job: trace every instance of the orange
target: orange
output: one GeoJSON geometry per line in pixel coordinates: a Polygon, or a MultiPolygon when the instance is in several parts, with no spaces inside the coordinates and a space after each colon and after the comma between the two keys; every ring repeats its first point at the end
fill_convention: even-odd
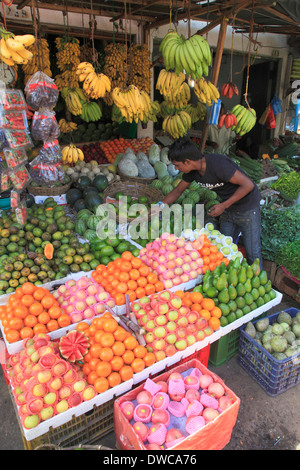
{"type": "Polygon", "coordinates": [[[132,363],[132,362],[135,358],[134,354],[132,350],[125,350],[124,355],[123,353],[122,358],[124,362],[124,363],[128,365],[132,363]]]}
{"type": "Polygon", "coordinates": [[[122,260],[122,262],[120,268],[121,270],[129,273],[132,268],[132,266],[130,262],[131,261],[122,260]]]}
{"type": "Polygon", "coordinates": [[[24,320],[24,325],[29,327],[33,327],[37,324],[38,320],[36,316],[31,314],[29,314],[29,316],[28,314],[24,320]]]}
{"type": "Polygon", "coordinates": [[[121,306],[119,305],[124,305],[125,303],[125,295],[121,293],[117,293],[115,296],[115,299],[116,305],[121,306]]]}
{"type": "Polygon", "coordinates": [[[110,319],[106,319],[103,324],[103,329],[105,332],[109,332],[112,333],[116,330],[118,326],[118,322],[114,319],[112,318],[108,318],[110,319]]]}
{"type": "Polygon", "coordinates": [[[83,321],[81,322],[79,322],[76,327],[76,330],[79,331],[85,331],[89,328],[89,324],[83,321]]]}
{"type": "Polygon", "coordinates": [[[203,298],[202,303],[202,308],[210,311],[211,310],[215,307],[215,304],[213,300],[209,298],[203,298]]]}
{"type": "Polygon", "coordinates": [[[126,348],[123,342],[121,341],[115,341],[115,342],[112,346],[111,350],[112,350],[114,356],[122,356],[124,353],[126,349],[126,348]]]}
{"type": "Polygon", "coordinates": [[[143,263],[139,269],[140,275],[144,277],[147,277],[148,276],[150,272],[150,268],[144,264],[143,263]]]}
{"type": "MultiPolygon", "coordinates": [[[[137,299],[139,299],[145,296],[146,294],[145,288],[143,287],[138,287],[136,290],[136,295],[137,299]]],[[[143,278],[138,279],[140,280],[143,278]]]]}
{"type": "Polygon", "coordinates": [[[100,361],[100,358],[98,357],[92,357],[91,355],[90,361],[89,359],[88,363],[90,370],[91,370],[95,371],[97,366],[100,361]]]}
{"type": "Polygon", "coordinates": [[[47,323],[46,327],[47,326],[48,331],[54,331],[58,329],[59,327],[57,320],[53,319],[52,319],[47,323]]]}
{"type": "Polygon", "coordinates": [[[148,281],[147,282],[147,277],[143,276],[142,276],[137,279],[137,283],[139,287],[145,287],[147,285],[148,281]]]}
{"type": "Polygon", "coordinates": [[[91,370],[88,363],[85,363],[82,368],[83,371],[86,376],[88,376],[88,375],[91,371],[91,370]]]}
{"type": "Polygon", "coordinates": [[[202,299],[203,299],[203,295],[199,292],[191,292],[190,297],[192,301],[192,303],[196,303],[197,304],[201,303],[202,299]]]}
{"type": "Polygon", "coordinates": [[[22,319],[17,317],[14,317],[10,319],[8,323],[8,326],[10,329],[19,330],[24,326],[23,320],[22,319]]]}
{"type": "Polygon", "coordinates": [[[146,366],[147,367],[154,364],[156,362],[156,358],[154,354],[155,353],[149,352],[147,352],[145,356],[143,358],[144,361],[146,366]]]}
{"type": "Polygon", "coordinates": [[[99,358],[100,357],[100,353],[102,349],[102,348],[101,344],[97,343],[95,343],[91,345],[89,351],[91,356],[95,358],[99,358]]]}
{"type": "Polygon", "coordinates": [[[185,292],[181,290],[178,290],[174,292],[174,295],[177,297],[183,298],[185,294],[185,292]]]}
{"type": "Polygon", "coordinates": [[[110,387],[114,387],[120,384],[122,381],[120,374],[118,372],[114,371],[107,377],[108,382],[110,387]]]}
{"type": "Polygon", "coordinates": [[[154,284],[153,284],[150,283],[145,286],[145,292],[147,296],[149,296],[155,293],[155,288],[154,284]]]}
{"type": "Polygon", "coordinates": [[[133,290],[127,290],[125,294],[126,295],[128,295],[129,301],[132,302],[136,300],[137,296],[136,297],[136,292],[133,290]]]}
{"type": "Polygon", "coordinates": [[[39,301],[48,293],[49,296],[49,291],[41,287],[37,287],[33,294],[34,299],[39,301]]]}
{"type": "Polygon", "coordinates": [[[205,246],[200,250],[202,257],[209,256],[210,254],[210,249],[207,247],[205,246]]]}
{"type": "Polygon", "coordinates": [[[119,326],[118,327],[114,332],[113,334],[116,341],[124,341],[127,336],[129,336],[130,333],[123,328],[124,327],[119,326]]]}
{"type": "Polygon", "coordinates": [[[199,303],[195,303],[191,305],[190,310],[193,311],[200,312],[202,308],[200,304],[199,303]]]}
{"type": "Polygon", "coordinates": [[[11,329],[9,329],[6,333],[6,338],[9,343],[13,343],[19,341],[20,339],[20,335],[19,331],[11,329]]]}
{"type": "Polygon", "coordinates": [[[47,331],[46,325],[45,324],[37,323],[33,328],[34,335],[35,334],[42,333],[46,333],[47,331]]]}
{"type": "Polygon", "coordinates": [[[207,267],[210,263],[210,257],[208,256],[204,256],[203,259],[203,265],[207,265],[207,267]]]}
{"type": "Polygon", "coordinates": [[[93,385],[95,381],[98,377],[98,375],[96,371],[95,370],[91,370],[87,377],[87,380],[88,384],[93,385]]]}
{"type": "Polygon", "coordinates": [[[110,362],[111,366],[113,371],[118,371],[123,367],[124,363],[122,357],[118,356],[114,356],[110,362]]]}
{"type": "Polygon", "coordinates": [[[124,251],[121,255],[121,257],[122,259],[127,261],[131,261],[133,257],[132,253],[129,251],[124,251]]]}
{"type": "Polygon", "coordinates": [[[49,316],[48,312],[44,311],[43,312],[39,314],[37,318],[38,322],[42,324],[46,324],[48,323],[50,319],[50,314],[49,316]]]}
{"type": "Polygon", "coordinates": [[[112,371],[110,363],[106,361],[100,361],[97,366],[96,368],[96,372],[99,377],[103,377],[107,378],[110,374],[112,371]]]}
{"type": "Polygon", "coordinates": [[[114,355],[114,354],[112,349],[113,348],[105,347],[101,349],[99,356],[102,361],[110,362],[114,355]]]}
{"type": "Polygon", "coordinates": [[[71,324],[71,320],[69,315],[65,313],[66,314],[63,314],[57,319],[58,323],[61,328],[68,326],[71,324]]]}
{"type": "Polygon", "coordinates": [[[212,262],[209,264],[209,267],[210,271],[214,271],[217,265],[216,263],[212,262]]]}
{"type": "MultiPolygon", "coordinates": [[[[20,305],[16,307],[14,312],[15,316],[23,319],[27,316],[28,312],[28,310],[26,306],[20,305]]],[[[8,308],[7,311],[8,313],[8,308]]]]}
{"type": "Polygon", "coordinates": [[[45,309],[49,309],[53,304],[55,299],[50,295],[46,295],[41,299],[41,303],[42,305],[45,309]]]}
{"type": "Polygon", "coordinates": [[[35,285],[29,282],[25,282],[22,286],[22,290],[23,294],[28,294],[32,295],[36,288],[36,286],[35,285]]]}
{"type": "Polygon", "coordinates": [[[149,273],[151,274],[148,274],[147,278],[147,282],[150,284],[154,284],[158,281],[158,277],[157,274],[153,273],[149,273]]]}
{"type": "Polygon", "coordinates": [[[30,314],[37,316],[41,313],[44,309],[40,302],[35,301],[35,302],[30,305],[29,310],[30,314]]]}
{"type": "Polygon", "coordinates": [[[132,269],[129,273],[129,275],[130,279],[135,280],[139,279],[140,275],[140,273],[138,269],[132,269]]]}
{"type": "Polygon", "coordinates": [[[129,350],[134,350],[135,347],[138,346],[139,343],[138,342],[134,336],[130,335],[124,341],[125,348],[129,350]]]}
{"type": "Polygon", "coordinates": [[[97,329],[102,330],[104,321],[105,321],[105,317],[103,316],[99,317],[101,318],[94,318],[92,322],[92,325],[95,325],[97,329]]]}
{"type": "Polygon", "coordinates": [[[104,332],[101,336],[100,341],[100,345],[103,347],[110,347],[114,344],[115,340],[115,339],[112,333],[108,332],[104,332]]]}
{"type": "Polygon", "coordinates": [[[117,287],[118,288],[116,288],[118,292],[124,294],[127,290],[127,284],[124,282],[120,282],[117,287]]]}
{"type": "Polygon", "coordinates": [[[182,299],[183,306],[184,305],[188,307],[191,307],[192,303],[193,303],[190,297],[188,296],[184,296],[182,299]]]}
{"type": "Polygon", "coordinates": [[[142,260],[139,258],[133,257],[131,260],[132,267],[136,269],[140,268],[140,267],[142,264],[142,260]]]}
{"type": "Polygon", "coordinates": [[[122,381],[124,381],[124,382],[131,379],[133,376],[133,371],[131,367],[127,365],[125,365],[120,369],[119,373],[121,377],[122,381]]]}
{"type": "Polygon", "coordinates": [[[104,392],[108,390],[109,388],[109,384],[108,380],[104,377],[97,377],[93,384],[96,390],[99,394],[104,392]]]}
{"type": "Polygon", "coordinates": [[[97,330],[95,333],[94,338],[95,342],[100,344],[101,340],[100,342],[101,337],[104,333],[103,330],[97,330]]]}
{"type": "Polygon", "coordinates": [[[25,327],[23,327],[20,331],[20,337],[23,339],[28,338],[32,338],[34,334],[33,329],[27,326],[25,327]]]}
{"type": "Polygon", "coordinates": [[[141,372],[145,367],[145,363],[143,359],[141,358],[136,358],[132,361],[131,366],[132,368],[135,373],[141,372]]]}
{"type": "Polygon", "coordinates": [[[157,281],[159,282],[155,283],[155,288],[156,292],[160,292],[164,290],[164,283],[161,281],[157,281]]]}
{"type": "Polygon", "coordinates": [[[130,273],[126,272],[121,272],[119,276],[119,281],[122,282],[127,283],[130,279],[130,273]]]}
{"type": "Polygon", "coordinates": [[[222,312],[220,308],[216,306],[210,311],[212,317],[220,318],[222,316],[222,312]]]}
{"type": "Polygon", "coordinates": [[[202,309],[201,311],[200,309],[199,315],[207,320],[209,320],[211,316],[210,312],[208,310],[204,309],[202,309]]]}
{"type": "Polygon", "coordinates": [[[208,325],[215,331],[219,329],[220,327],[220,322],[219,318],[213,317],[211,317],[208,321],[208,325]]]}
{"type": "Polygon", "coordinates": [[[147,348],[141,345],[137,345],[134,349],[133,351],[135,355],[136,358],[144,358],[147,352],[147,348]]]}

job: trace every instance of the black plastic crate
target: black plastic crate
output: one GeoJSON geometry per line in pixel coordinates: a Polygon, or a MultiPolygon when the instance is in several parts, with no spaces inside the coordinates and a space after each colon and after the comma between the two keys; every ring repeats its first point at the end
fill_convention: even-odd
{"type": "MultiPolygon", "coordinates": [[[[300,353],[294,355],[281,361],[272,356],[269,352],[253,339],[244,331],[246,326],[245,324],[240,331],[240,336],[238,362],[245,371],[271,396],[275,396],[284,392],[290,388],[296,385],[300,382],[300,353]]],[[[289,308],[284,310],[294,318],[300,310],[293,308],[289,308]]],[[[275,322],[280,312],[268,316],[270,324],[275,322]]],[[[253,324],[255,325],[257,319],[253,324]]]]}

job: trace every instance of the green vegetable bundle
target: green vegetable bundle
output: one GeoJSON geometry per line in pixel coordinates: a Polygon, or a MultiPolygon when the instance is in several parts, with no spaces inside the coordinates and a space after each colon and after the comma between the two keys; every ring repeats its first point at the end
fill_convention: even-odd
{"type": "Polygon", "coordinates": [[[263,208],[261,211],[262,237],[261,235],[262,255],[265,260],[275,261],[275,257],[282,247],[288,243],[300,239],[300,205],[299,204],[284,209],[278,210],[263,208]]]}
{"type": "Polygon", "coordinates": [[[278,265],[282,266],[293,276],[300,280],[300,239],[295,241],[288,243],[282,247],[275,257],[275,260],[278,265]]]}
{"type": "Polygon", "coordinates": [[[289,173],[284,175],[272,184],[272,188],[276,190],[293,199],[296,199],[300,191],[300,173],[295,171],[293,171],[289,173]]]}

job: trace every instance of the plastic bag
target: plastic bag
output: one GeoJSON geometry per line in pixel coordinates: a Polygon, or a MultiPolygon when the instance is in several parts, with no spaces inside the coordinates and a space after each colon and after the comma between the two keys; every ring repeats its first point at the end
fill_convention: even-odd
{"type": "Polygon", "coordinates": [[[10,189],[12,186],[12,182],[9,176],[9,169],[5,168],[7,169],[2,169],[0,175],[0,191],[1,193],[6,191],[10,189]]]}
{"type": "Polygon", "coordinates": [[[10,169],[14,169],[19,166],[23,164],[27,163],[28,159],[26,151],[22,148],[18,149],[5,148],[3,152],[4,154],[7,165],[10,169]]]}
{"type": "Polygon", "coordinates": [[[5,137],[9,146],[14,149],[17,149],[21,147],[32,147],[33,145],[30,135],[26,130],[6,130],[8,129],[4,130],[5,137]]]}
{"type": "Polygon", "coordinates": [[[19,203],[19,207],[15,208],[16,219],[18,224],[24,225],[24,224],[26,221],[28,216],[28,212],[26,207],[26,203],[22,201],[19,203]]]}
{"type": "Polygon", "coordinates": [[[42,108],[47,108],[52,109],[56,105],[59,95],[59,91],[55,83],[54,79],[52,79],[47,75],[40,71],[38,71],[29,79],[25,87],[26,100],[28,105],[35,111],[36,111],[42,108]]]}
{"type": "Polygon", "coordinates": [[[57,139],[60,134],[60,130],[54,112],[47,109],[39,111],[37,111],[33,114],[31,129],[31,134],[34,140],[50,141],[57,139]]]}
{"type": "Polygon", "coordinates": [[[11,205],[12,208],[17,208],[19,206],[20,202],[20,196],[18,191],[12,189],[10,197],[11,205]]]}
{"type": "Polygon", "coordinates": [[[207,108],[207,123],[210,124],[214,125],[218,124],[222,100],[218,99],[217,103],[212,103],[212,105],[210,106],[206,106],[207,108]]]}
{"type": "Polygon", "coordinates": [[[44,159],[51,160],[51,163],[57,163],[61,161],[62,157],[62,152],[58,140],[52,140],[54,141],[44,143],[43,147],[40,149],[39,156],[44,159]]]}
{"type": "Polygon", "coordinates": [[[276,128],[276,122],[275,117],[272,106],[271,104],[267,117],[265,125],[266,129],[272,129],[276,128]]]}
{"type": "Polygon", "coordinates": [[[278,114],[282,112],[282,100],[277,97],[275,94],[271,102],[274,114],[278,114]]]}
{"type": "Polygon", "coordinates": [[[26,188],[26,187],[29,183],[31,179],[30,175],[25,166],[23,165],[22,165],[17,168],[16,169],[9,172],[9,177],[15,189],[19,190],[20,191],[26,188]]]}
{"type": "Polygon", "coordinates": [[[64,183],[65,175],[64,171],[62,167],[58,162],[54,163],[50,160],[43,157],[39,155],[31,162],[31,168],[30,175],[33,181],[39,185],[53,187],[64,183]]]}

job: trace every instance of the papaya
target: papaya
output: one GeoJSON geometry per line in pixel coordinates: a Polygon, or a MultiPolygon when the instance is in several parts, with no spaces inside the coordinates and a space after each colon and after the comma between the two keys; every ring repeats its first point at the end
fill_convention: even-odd
{"type": "Polygon", "coordinates": [[[244,284],[244,288],[245,286],[246,293],[250,293],[252,289],[251,280],[249,279],[248,278],[244,284]]]}
{"type": "Polygon", "coordinates": [[[260,284],[260,280],[259,276],[256,276],[256,275],[252,278],[251,283],[253,288],[257,288],[259,287],[261,283],[260,284]]]}
{"type": "Polygon", "coordinates": [[[245,286],[244,288],[244,284],[240,283],[238,283],[236,287],[237,295],[243,297],[245,295],[246,291],[245,286]]]}
{"type": "Polygon", "coordinates": [[[256,301],[260,295],[258,290],[257,288],[253,288],[251,291],[251,295],[252,295],[254,301],[256,301]]]}
{"type": "Polygon", "coordinates": [[[230,300],[229,297],[228,289],[226,288],[225,288],[219,292],[218,297],[219,302],[222,303],[228,304],[229,300],[230,300]]]}
{"type": "Polygon", "coordinates": [[[245,266],[241,266],[240,270],[238,274],[238,282],[243,283],[241,284],[245,284],[247,279],[246,272],[246,268],[245,266]]]}
{"type": "Polygon", "coordinates": [[[232,300],[236,299],[237,295],[237,293],[236,289],[234,285],[229,285],[228,290],[228,292],[230,300],[232,300]]]}
{"type": "Polygon", "coordinates": [[[254,275],[259,275],[261,270],[260,271],[260,266],[259,259],[255,259],[255,260],[251,266],[253,271],[254,275]]]}
{"type": "Polygon", "coordinates": [[[50,260],[53,259],[54,249],[53,245],[51,243],[47,243],[44,248],[44,254],[46,258],[46,259],[50,260]]]}
{"type": "Polygon", "coordinates": [[[260,272],[259,276],[259,280],[261,285],[266,285],[268,281],[267,274],[265,270],[264,270],[260,272]]]}
{"type": "Polygon", "coordinates": [[[252,266],[247,266],[246,269],[246,274],[247,278],[252,279],[254,277],[254,273],[252,268],[250,267],[252,266]]]}
{"type": "Polygon", "coordinates": [[[238,278],[236,269],[235,268],[231,270],[230,271],[228,275],[228,280],[229,284],[235,287],[237,286],[238,282],[238,278]]]}
{"type": "Polygon", "coordinates": [[[220,277],[218,279],[215,286],[218,291],[222,291],[224,289],[228,287],[227,275],[226,273],[222,273],[220,277]]]}

